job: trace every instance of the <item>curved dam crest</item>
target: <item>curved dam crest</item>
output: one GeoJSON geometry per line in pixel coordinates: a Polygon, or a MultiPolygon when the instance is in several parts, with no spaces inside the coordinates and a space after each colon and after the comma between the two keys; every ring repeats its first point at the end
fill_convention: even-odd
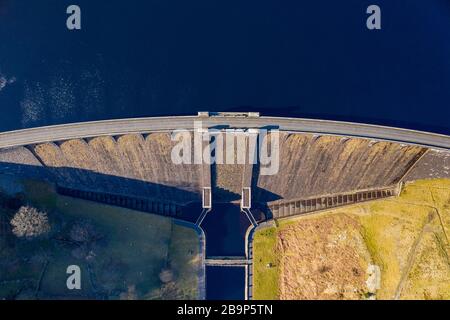
{"type": "Polygon", "coordinates": [[[0,133],[0,148],[54,141],[66,140],[76,138],[86,138],[104,135],[108,136],[121,135],[129,133],[143,133],[159,131],[169,131],[177,129],[193,129],[195,120],[202,121],[205,127],[224,126],[235,128],[276,128],[281,131],[294,132],[314,133],[324,135],[333,135],[366,138],[418,145],[446,150],[450,149],[450,136],[439,134],[400,128],[337,121],[295,118],[267,117],[237,117],[215,116],[211,117],[191,116],[176,116],[170,117],[134,118],[75,123],[18,130],[0,133]]]}

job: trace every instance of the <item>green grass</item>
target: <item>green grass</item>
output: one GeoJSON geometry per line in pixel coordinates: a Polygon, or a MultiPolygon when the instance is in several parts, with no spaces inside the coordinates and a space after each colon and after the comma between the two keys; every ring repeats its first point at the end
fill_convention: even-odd
{"type": "MultiPolygon", "coordinates": [[[[49,261],[38,296],[42,298],[67,298],[74,297],[93,298],[96,292],[109,292],[109,298],[118,298],[120,293],[133,286],[139,298],[161,298],[153,293],[161,289],[162,284],[158,276],[163,268],[170,266],[176,276],[174,285],[177,292],[181,292],[180,297],[195,299],[198,291],[199,249],[198,237],[194,230],[183,226],[175,225],[171,219],[150,214],[59,195],[48,184],[28,180],[23,182],[25,201],[49,213],[49,219],[53,226],[59,225],[59,232],[67,232],[75,221],[89,220],[105,237],[94,250],[96,257],[89,262],[92,271],[90,275],[87,260],[78,260],[71,255],[71,249],[64,247],[50,239],[40,239],[28,241],[17,241],[14,254],[22,258],[29,258],[42,252],[49,261]],[[66,267],[72,264],[80,265],[82,275],[82,290],[69,291],[66,287],[66,267]],[[120,280],[105,289],[102,277],[104,270],[111,263],[120,264],[120,280]]],[[[31,277],[37,282],[44,263],[37,263],[32,271],[29,264],[22,263],[19,269],[8,276],[12,278],[31,277]]],[[[8,293],[0,291],[0,296],[4,296],[8,293]]],[[[4,279],[6,275],[0,274],[0,280],[4,279]]],[[[1,252],[0,259],[6,259],[1,252]]]]}
{"type": "Polygon", "coordinates": [[[276,239],[277,229],[274,227],[270,227],[256,232],[254,237],[253,244],[253,298],[257,300],[276,300],[278,297],[278,284],[279,266],[276,245],[277,237],[276,239]]]}
{"type": "Polygon", "coordinates": [[[201,262],[199,254],[199,245],[197,233],[193,230],[173,223],[173,229],[171,241],[169,249],[169,261],[173,269],[178,280],[182,298],[192,298],[197,295],[198,287],[198,277],[194,276],[200,272],[198,267],[201,262]]]}

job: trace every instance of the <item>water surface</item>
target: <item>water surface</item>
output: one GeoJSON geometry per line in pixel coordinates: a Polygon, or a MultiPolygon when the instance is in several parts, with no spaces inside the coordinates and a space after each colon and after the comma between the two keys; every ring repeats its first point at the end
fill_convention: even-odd
{"type": "Polygon", "coordinates": [[[206,270],[207,283],[206,298],[209,300],[245,300],[245,267],[207,267],[206,270]]]}
{"type": "Polygon", "coordinates": [[[226,203],[215,203],[212,210],[207,215],[203,221],[201,226],[205,233],[206,239],[206,256],[245,256],[245,237],[247,229],[251,224],[245,214],[241,212],[239,205],[226,203]]]}
{"type": "Polygon", "coordinates": [[[148,116],[194,114],[199,110],[222,111],[260,111],[264,114],[354,121],[390,125],[450,134],[450,32],[450,2],[446,0],[377,0],[382,10],[382,30],[370,31],[366,28],[366,7],[373,2],[357,0],[335,1],[330,0],[298,1],[251,0],[247,1],[121,0],[0,0],[0,131],[51,124],[102,119],[148,116]],[[65,25],[67,5],[77,3],[82,9],[82,31],[68,31],[65,25]]]}

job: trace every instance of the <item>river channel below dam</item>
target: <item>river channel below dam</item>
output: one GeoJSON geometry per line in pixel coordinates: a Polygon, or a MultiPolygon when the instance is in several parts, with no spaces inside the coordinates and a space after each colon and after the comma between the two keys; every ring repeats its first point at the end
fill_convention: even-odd
{"type": "MultiPolygon", "coordinates": [[[[239,205],[231,203],[217,203],[212,210],[208,213],[201,226],[205,233],[206,241],[206,259],[216,259],[216,257],[246,257],[246,238],[247,231],[251,224],[249,220],[243,212],[241,212],[239,205]]],[[[245,300],[246,270],[245,266],[214,266],[208,265],[206,268],[206,298],[209,300],[217,300],[221,299],[232,300],[245,300]]]]}

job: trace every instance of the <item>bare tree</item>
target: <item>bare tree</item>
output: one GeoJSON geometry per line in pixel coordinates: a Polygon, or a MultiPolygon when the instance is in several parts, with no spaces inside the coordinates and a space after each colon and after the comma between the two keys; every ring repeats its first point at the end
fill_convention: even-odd
{"type": "Polygon", "coordinates": [[[70,241],[72,241],[76,246],[72,251],[72,256],[78,259],[82,259],[91,260],[95,258],[96,254],[96,250],[98,246],[98,241],[104,238],[103,236],[92,223],[91,221],[87,220],[79,220],[74,223],[69,232],[70,241]]]}
{"type": "Polygon", "coordinates": [[[10,222],[13,228],[12,231],[17,237],[24,237],[28,239],[32,238],[48,233],[50,230],[50,226],[46,212],[39,212],[36,208],[28,206],[21,206],[10,222]]]}
{"type": "Polygon", "coordinates": [[[162,285],[159,290],[159,292],[158,299],[165,300],[179,300],[186,299],[182,291],[177,285],[174,281],[172,281],[162,285]]]}
{"type": "Polygon", "coordinates": [[[125,281],[125,276],[129,266],[119,259],[115,259],[111,257],[101,265],[101,272],[97,276],[100,285],[105,292],[109,295],[115,290],[117,290],[125,281]]]}
{"type": "Polygon", "coordinates": [[[90,221],[84,220],[80,220],[82,221],[77,221],[72,227],[70,231],[70,239],[81,244],[86,244],[97,241],[98,240],[102,237],[90,221]]]}
{"type": "Polygon", "coordinates": [[[174,280],[174,275],[171,269],[165,268],[160,272],[159,277],[162,283],[168,283],[174,280]]]}
{"type": "Polygon", "coordinates": [[[120,300],[136,300],[138,299],[138,295],[136,290],[136,286],[134,285],[129,285],[127,291],[122,292],[119,296],[120,300]]]}

